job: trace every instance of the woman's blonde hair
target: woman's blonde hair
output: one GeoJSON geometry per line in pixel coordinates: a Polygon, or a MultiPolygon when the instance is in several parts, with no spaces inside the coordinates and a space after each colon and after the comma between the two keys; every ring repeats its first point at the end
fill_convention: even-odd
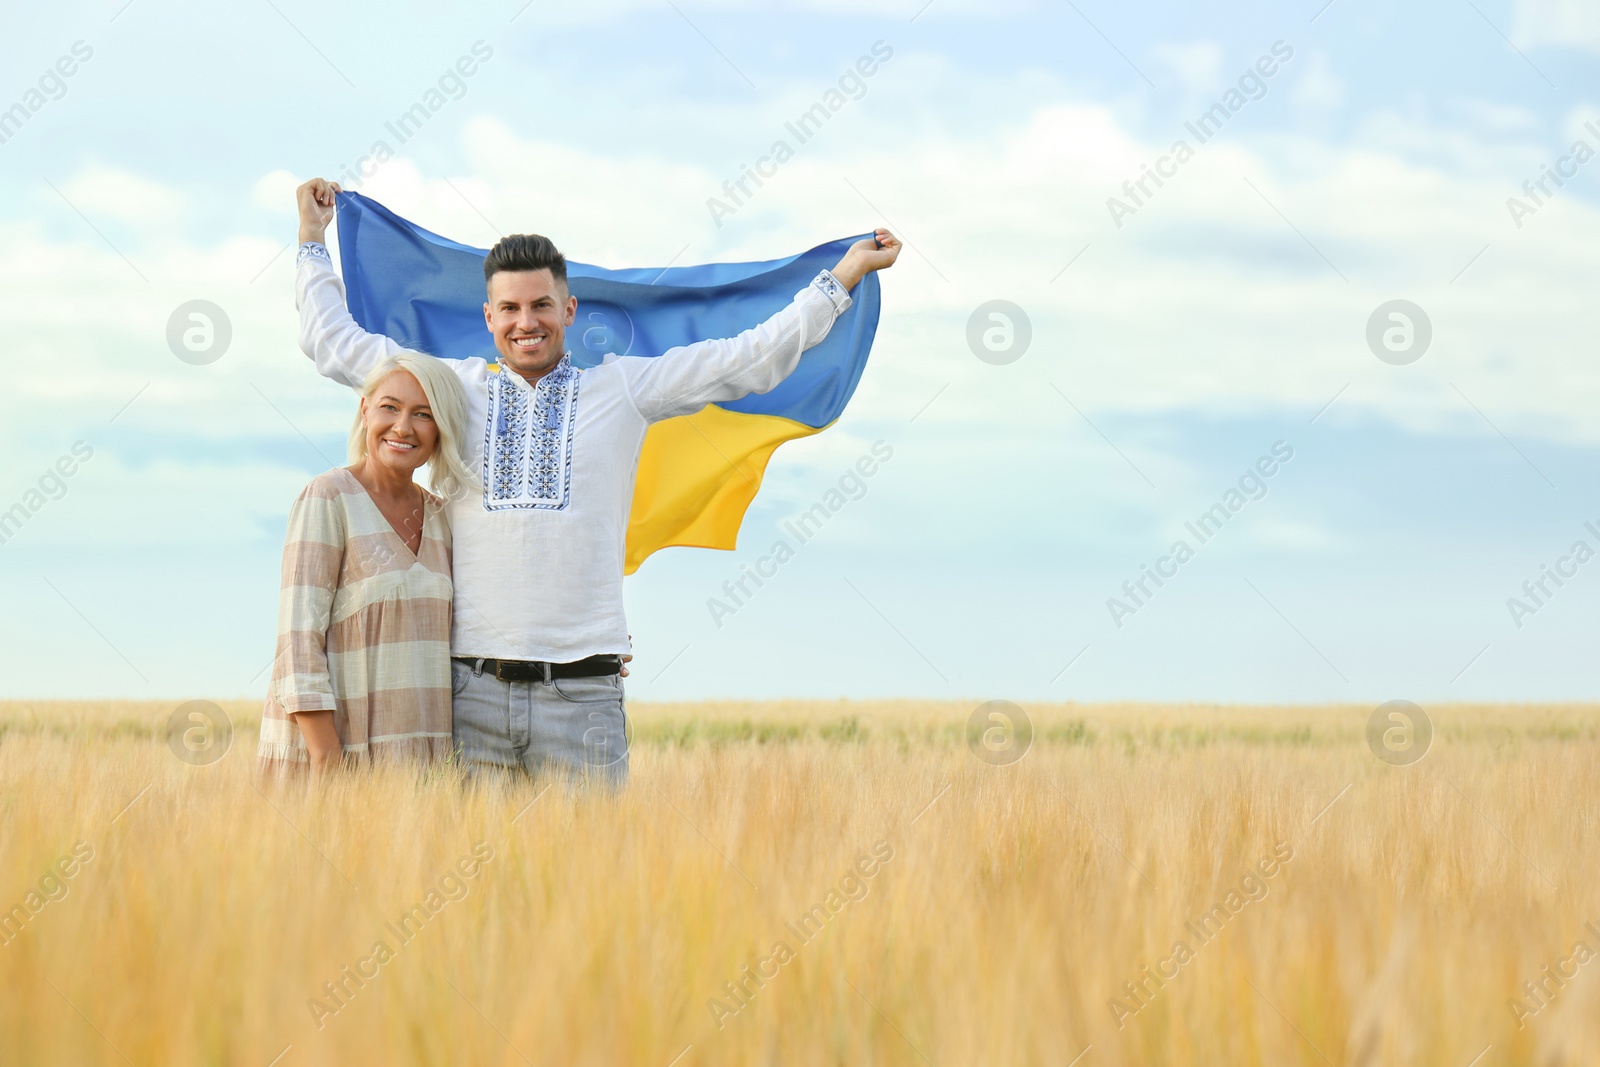
{"type": "MultiPolygon", "coordinates": [[[[381,383],[396,371],[404,370],[416,378],[426,397],[440,437],[428,464],[432,492],[447,500],[478,490],[481,486],[466,464],[462,447],[467,419],[467,402],[464,389],[454,372],[440,359],[407,350],[383,360],[367,378],[360,395],[370,401],[381,383]]],[[[352,464],[362,462],[368,455],[366,428],[358,409],[349,437],[348,452],[352,464]]]]}

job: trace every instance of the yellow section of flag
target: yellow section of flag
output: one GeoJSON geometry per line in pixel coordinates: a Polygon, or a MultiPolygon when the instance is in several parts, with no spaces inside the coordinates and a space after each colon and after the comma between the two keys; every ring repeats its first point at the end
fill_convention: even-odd
{"type": "Polygon", "coordinates": [[[769,459],[780,443],[817,433],[821,430],[782,417],[731,412],[711,404],[693,415],[675,417],[649,426],[642,446],[626,543],[625,574],[633,574],[648,556],[659,549],[675,545],[733,550],[742,518],[758,490],[769,459]]]}

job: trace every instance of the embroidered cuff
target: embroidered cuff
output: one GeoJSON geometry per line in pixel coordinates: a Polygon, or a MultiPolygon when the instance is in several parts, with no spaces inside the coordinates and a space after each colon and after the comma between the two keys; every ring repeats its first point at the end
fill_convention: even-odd
{"type": "Polygon", "coordinates": [[[836,316],[842,313],[849,307],[850,299],[847,291],[828,270],[824,269],[817,276],[811,284],[820,290],[832,302],[836,316]]]}
{"type": "Polygon", "coordinates": [[[311,257],[319,257],[331,264],[331,257],[327,249],[323,244],[316,242],[307,242],[300,245],[296,261],[297,267],[303,261],[311,257]]]}

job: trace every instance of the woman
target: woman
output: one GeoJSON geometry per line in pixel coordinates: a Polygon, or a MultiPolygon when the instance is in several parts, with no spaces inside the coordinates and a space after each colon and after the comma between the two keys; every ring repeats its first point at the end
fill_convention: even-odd
{"type": "Polygon", "coordinates": [[[474,479],[460,458],[467,400],[456,376],[433,357],[407,352],[384,361],[367,380],[349,442],[351,465],[317,476],[300,495],[291,509],[283,561],[277,653],[262,722],[257,762],[268,777],[309,772],[318,777],[348,762],[368,766],[410,760],[427,762],[447,758],[452,751],[449,643],[452,595],[450,534],[441,498],[474,490],[474,479]],[[428,463],[435,496],[414,483],[413,474],[428,463]]]}

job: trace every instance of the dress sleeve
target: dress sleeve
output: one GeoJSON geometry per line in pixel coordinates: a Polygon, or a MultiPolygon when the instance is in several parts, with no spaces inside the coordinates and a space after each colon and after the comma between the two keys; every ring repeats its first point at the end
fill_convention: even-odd
{"type": "Polygon", "coordinates": [[[698,411],[709,403],[734,400],[753,393],[768,393],[796,369],[802,353],[825,338],[837,317],[849,308],[852,299],[830,272],[824,270],[784,308],[767,320],[733,338],[708,340],[674,348],[654,358],[624,357],[616,361],[625,376],[633,403],[648,423],[698,411]]]}
{"type": "Polygon", "coordinates": [[[347,533],[345,517],[339,494],[314,484],[301,493],[291,509],[282,563],[277,650],[273,676],[274,698],[286,714],[337,709],[326,650],[334,597],[339,584],[347,533]]]}

